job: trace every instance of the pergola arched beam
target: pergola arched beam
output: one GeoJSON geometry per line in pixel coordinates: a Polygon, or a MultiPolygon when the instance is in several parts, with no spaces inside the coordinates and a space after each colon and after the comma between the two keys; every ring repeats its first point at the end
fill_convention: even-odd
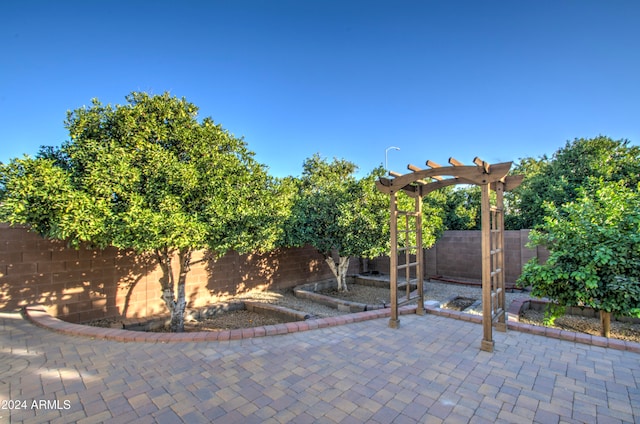
{"type": "MultiPolygon", "coordinates": [[[[504,183],[503,191],[507,192],[510,191],[518,187],[522,183],[524,179],[524,175],[512,175],[504,178],[505,179],[500,181],[504,183]]],[[[491,183],[490,188],[495,191],[496,189],[496,183],[491,183]]]]}
{"type": "MultiPolygon", "coordinates": [[[[377,186],[380,191],[388,194],[402,190],[408,194],[414,196],[418,195],[423,196],[433,191],[443,187],[458,184],[466,184],[479,185],[490,184],[500,181],[506,182],[508,178],[507,175],[513,162],[507,162],[489,165],[463,166],[454,166],[436,167],[428,169],[417,170],[407,174],[397,176],[393,178],[381,178],[376,182],[377,186]],[[436,181],[425,183],[428,179],[436,179],[436,181]],[[445,179],[440,177],[451,177],[445,179]]],[[[514,179],[510,185],[514,188],[518,185],[514,179]]]]}
{"type": "MultiPolygon", "coordinates": [[[[400,190],[405,192],[409,196],[414,198],[418,196],[423,197],[436,190],[445,187],[460,184],[474,184],[473,182],[460,178],[448,178],[421,185],[423,184],[412,184],[402,187],[400,190]]],[[[388,179],[381,179],[375,182],[381,192],[389,193],[395,189],[384,184],[388,181],[388,179]]]]}

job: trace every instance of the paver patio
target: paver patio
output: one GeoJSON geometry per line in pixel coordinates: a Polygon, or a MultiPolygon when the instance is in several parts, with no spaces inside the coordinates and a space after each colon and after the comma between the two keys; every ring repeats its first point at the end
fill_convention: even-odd
{"type": "Polygon", "coordinates": [[[483,328],[478,324],[431,314],[402,316],[400,329],[390,329],[385,318],[273,336],[211,342],[131,343],[64,335],[34,326],[18,314],[0,313],[0,406],[26,406],[26,409],[0,409],[0,422],[20,423],[95,423],[99,422],[220,423],[391,423],[494,423],[557,422],[640,423],[640,354],[516,331],[494,332],[495,350],[492,354],[479,349],[483,328]]]}

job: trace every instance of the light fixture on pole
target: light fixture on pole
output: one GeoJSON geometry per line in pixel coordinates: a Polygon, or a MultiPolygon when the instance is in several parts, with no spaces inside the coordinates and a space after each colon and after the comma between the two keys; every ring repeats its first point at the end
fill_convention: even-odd
{"type": "Polygon", "coordinates": [[[388,147],[385,151],[385,169],[388,173],[389,172],[388,167],[388,154],[389,150],[400,150],[400,148],[399,147],[391,146],[392,147],[388,147]]]}

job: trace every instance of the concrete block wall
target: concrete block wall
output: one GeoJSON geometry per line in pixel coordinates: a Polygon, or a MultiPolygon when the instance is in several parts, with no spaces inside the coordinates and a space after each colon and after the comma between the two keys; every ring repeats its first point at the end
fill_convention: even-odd
{"type": "MultiPolygon", "coordinates": [[[[167,309],[160,297],[160,270],[152,256],[111,248],[99,250],[84,247],[77,250],[66,246],[64,242],[47,240],[23,227],[13,227],[0,223],[0,311],[12,311],[28,305],[41,304],[46,306],[51,314],[72,322],[81,322],[99,318],[112,317],[132,318],[164,313],[167,309]]],[[[292,249],[279,249],[268,253],[241,255],[232,251],[220,258],[212,258],[202,251],[194,254],[192,266],[187,278],[187,301],[189,307],[200,307],[225,300],[231,296],[253,290],[282,289],[334,277],[322,257],[311,247],[292,249]]],[[[447,231],[433,248],[425,250],[425,277],[440,275],[448,277],[481,280],[481,243],[479,231],[447,231]]],[[[544,261],[548,255],[547,251],[526,249],[528,230],[505,232],[506,262],[506,282],[515,282],[527,260],[535,256],[544,261]]],[[[382,257],[368,263],[368,270],[389,274],[389,257],[382,257]]],[[[361,260],[354,258],[350,262],[349,273],[356,274],[363,268],[361,260]]]]}
{"type": "MultiPolygon", "coordinates": [[[[81,322],[99,318],[112,317],[134,318],[166,312],[158,282],[161,272],[152,255],[137,255],[131,251],[123,251],[113,248],[99,250],[83,247],[77,250],[66,246],[64,242],[47,240],[23,227],[13,227],[0,223],[0,310],[13,311],[28,305],[41,304],[47,307],[50,314],[72,322],[81,322]]],[[[333,277],[322,256],[310,247],[291,249],[282,249],[264,254],[241,255],[231,252],[220,258],[212,258],[202,251],[194,253],[192,266],[187,278],[187,301],[189,307],[199,307],[218,302],[239,293],[268,288],[280,289],[333,277]]],[[[349,272],[358,273],[359,260],[351,260],[349,272]]]]}
{"type": "MultiPolygon", "coordinates": [[[[424,275],[426,279],[432,276],[439,276],[480,281],[482,277],[481,231],[445,231],[443,235],[432,248],[425,249],[424,258],[425,266],[424,275]]],[[[518,231],[505,231],[505,281],[513,283],[518,279],[526,262],[536,256],[543,262],[548,256],[548,251],[543,248],[531,249],[527,247],[529,230],[520,230],[518,231]]],[[[386,256],[371,261],[370,268],[384,274],[389,274],[389,260],[386,256]]]]}
{"type": "MultiPolygon", "coordinates": [[[[481,242],[481,231],[446,231],[432,248],[425,250],[426,276],[437,275],[455,277],[466,279],[481,280],[482,276],[481,242]]],[[[515,282],[521,274],[524,264],[530,259],[537,256],[543,261],[547,255],[544,249],[531,249],[526,246],[530,230],[513,230],[504,232],[505,256],[505,282],[515,282]]]]}

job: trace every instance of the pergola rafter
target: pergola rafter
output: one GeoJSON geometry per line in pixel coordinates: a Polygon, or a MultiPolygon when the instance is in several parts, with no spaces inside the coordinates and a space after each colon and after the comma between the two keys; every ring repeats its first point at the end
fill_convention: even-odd
{"type": "Polygon", "coordinates": [[[523,175],[507,176],[513,162],[490,164],[477,157],[473,160],[475,166],[467,166],[453,158],[448,159],[450,166],[442,166],[430,160],[426,161],[427,170],[410,164],[406,167],[412,172],[405,174],[390,172],[388,177],[382,177],[376,183],[379,190],[390,195],[391,231],[390,276],[392,311],[389,326],[396,329],[399,325],[398,307],[417,299],[418,304],[416,313],[424,315],[422,228],[422,198],[437,189],[458,184],[480,185],[482,189],[481,212],[482,240],[482,291],[483,313],[483,339],[481,345],[482,350],[493,351],[492,328],[494,324],[498,330],[506,331],[504,303],[504,235],[503,193],[519,186],[523,179],[523,175]],[[400,190],[415,199],[414,211],[398,211],[396,195],[400,190]],[[398,270],[405,270],[406,298],[403,302],[398,299],[398,270]],[[410,246],[409,234],[413,232],[409,219],[415,219],[415,246],[410,246]],[[404,234],[404,246],[398,247],[398,234],[404,234]],[[490,189],[496,192],[495,206],[491,204],[490,189]],[[397,256],[404,251],[405,257],[404,262],[400,264],[397,256]],[[397,220],[404,216],[404,226],[399,228],[397,220]],[[410,292],[411,282],[416,282],[417,290],[410,292]],[[412,269],[416,279],[411,281],[412,269]]]}

